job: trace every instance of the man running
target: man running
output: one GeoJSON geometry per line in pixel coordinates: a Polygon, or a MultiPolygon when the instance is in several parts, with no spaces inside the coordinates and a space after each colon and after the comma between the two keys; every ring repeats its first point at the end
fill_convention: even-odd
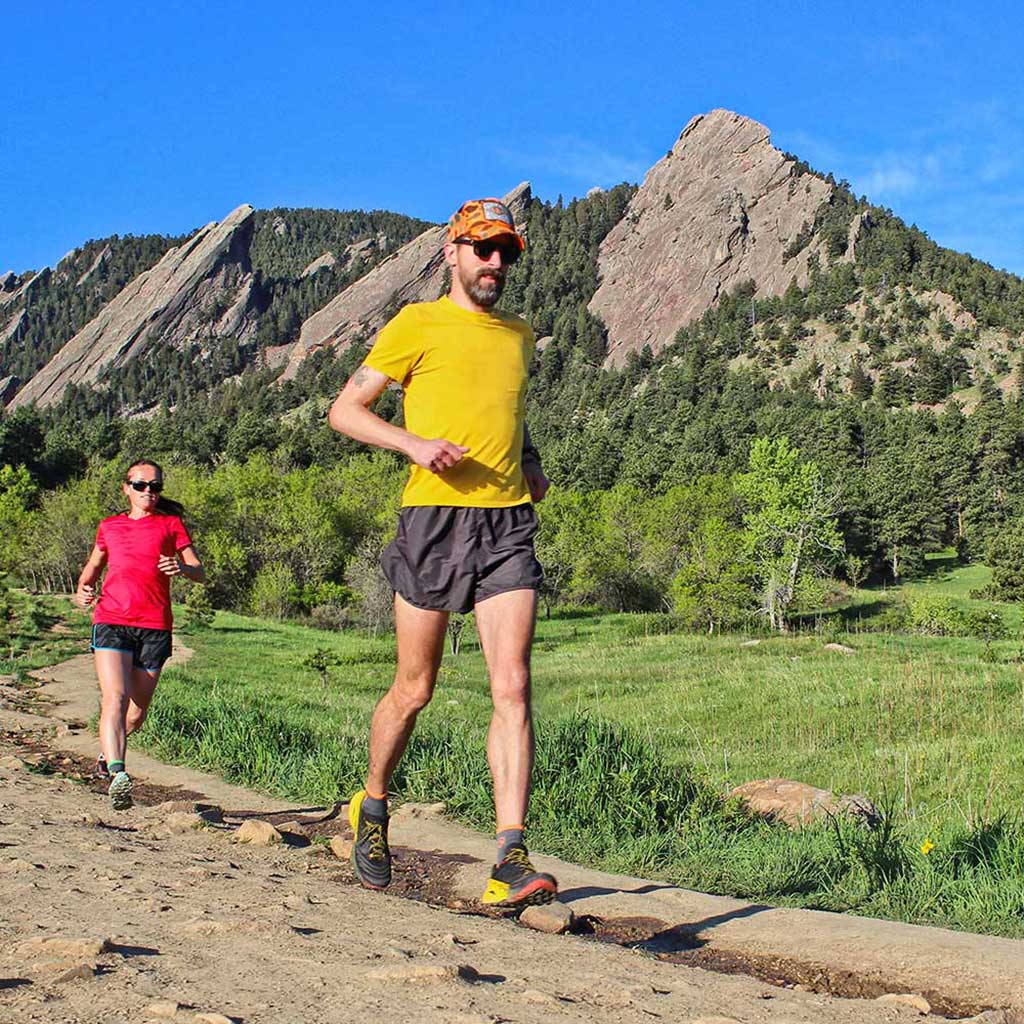
{"type": "Polygon", "coordinates": [[[551,901],[557,892],[556,879],[533,868],[523,837],[534,751],[530,698],[530,656],[541,571],[532,546],[538,523],[531,502],[541,500],[549,486],[524,421],[527,375],[534,348],[534,333],[522,318],[495,310],[509,269],[526,246],[507,207],[497,198],[466,202],[450,219],[443,255],[452,275],[449,294],[435,301],[407,305],[382,330],[362,366],[353,374],[329,411],[330,426],[356,440],[405,454],[412,461],[396,536],[382,556],[383,569],[394,591],[398,665],[393,685],[377,705],[372,718],[366,786],[350,800],[350,819],[355,834],[352,861],[363,886],[383,890],[391,882],[387,798],[391,776],[405,749],[417,717],[433,695],[450,613],[474,611],[490,680],[493,708],[487,743],[497,822],[497,859],[482,899],[486,903],[520,906],[551,901]],[[403,387],[406,430],[384,421],[369,409],[393,380],[403,387]]]}

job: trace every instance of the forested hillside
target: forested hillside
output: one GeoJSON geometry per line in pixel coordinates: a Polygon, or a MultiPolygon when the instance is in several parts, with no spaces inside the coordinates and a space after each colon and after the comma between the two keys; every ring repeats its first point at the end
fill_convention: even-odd
{"type": "MultiPolygon", "coordinates": [[[[627,184],[565,204],[531,200],[524,222],[529,247],[510,275],[502,305],[528,318],[539,339],[529,400],[529,423],[556,488],[542,509],[541,547],[549,575],[549,599],[672,612],[695,624],[724,626],[763,612],[777,625],[821,599],[823,580],[903,579],[920,570],[926,553],[952,545],[965,560],[1014,549],[1024,500],[1024,415],[1019,380],[1024,289],[1020,279],[933,244],[923,233],[829,178],[830,197],[791,245],[820,241],[803,288],[794,279],[783,296],[762,298],[754,280],[727,294],[658,353],[633,352],[618,370],[607,365],[607,328],[587,307],[597,288],[602,241],[624,216],[637,187],[627,184]],[[793,509],[778,504],[781,491],[795,496],[793,509]]],[[[227,339],[188,351],[167,349],[94,388],[74,387],[49,410],[20,409],[0,421],[0,464],[11,467],[0,486],[0,506],[11,537],[6,566],[17,572],[16,550],[32,551],[37,576],[66,583],[86,533],[121,462],[145,452],[182,474],[203,531],[216,536],[212,593],[226,606],[296,613],[326,604],[346,609],[353,622],[374,614],[372,558],[391,529],[389,515],[313,517],[318,538],[308,538],[284,512],[305,472],[341,507],[358,506],[360,486],[397,493],[403,466],[391,455],[353,463],[360,446],[336,436],[325,426],[325,409],[366,351],[318,349],[282,384],[276,351],[293,339],[305,317],[427,225],[395,214],[271,210],[258,213],[249,256],[266,303],[254,345],[227,339]],[[234,540],[224,534],[228,480],[240,492],[265,492],[267,514],[257,531],[236,522],[234,540]],[[82,527],[68,528],[69,501],[89,510],[82,527]],[[242,570],[242,586],[216,581],[227,565],[242,570]],[[76,500],[49,493],[64,484],[76,500]]],[[[81,321],[101,298],[79,296],[66,273],[61,284],[48,283],[26,306],[41,323],[47,287],[65,298],[51,308],[55,339],[81,321]]],[[[108,290],[173,240],[124,240],[103,263],[108,290]]],[[[378,409],[400,420],[400,396],[388,390],[378,409]]],[[[75,260],[94,259],[102,243],[90,243],[75,260]]]]}
{"type": "MultiPolygon", "coordinates": [[[[55,270],[44,269],[34,283],[19,293],[13,289],[5,296],[0,292],[0,324],[6,325],[0,332],[0,376],[13,375],[24,381],[33,375],[61,346],[90,320],[134,278],[152,266],[173,246],[180,244],[185,238],[156,235],[114,237],[89,241],[60,261],[55,270]]],[[[28,285],[34,275],[21,275],[28,285]]]]}

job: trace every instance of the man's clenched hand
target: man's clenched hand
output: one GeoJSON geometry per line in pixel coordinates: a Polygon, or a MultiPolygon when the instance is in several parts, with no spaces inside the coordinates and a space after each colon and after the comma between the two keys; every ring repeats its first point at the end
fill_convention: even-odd
{"type": "Polygon", "coordinates": [[[455,444],[445,439],[417,439],[410,445],[408,453],[413,462],[423,468],[435,473],[441,473],[457,464],[470,449],[467,447],[455,444]]]}

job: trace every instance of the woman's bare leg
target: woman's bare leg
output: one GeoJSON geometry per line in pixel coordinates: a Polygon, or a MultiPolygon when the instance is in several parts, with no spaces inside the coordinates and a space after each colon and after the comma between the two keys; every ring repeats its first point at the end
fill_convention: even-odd
{"type": "Polygon", "coordinates": [[[101,697],[99,736],[101,751],[108,764],[124,761],[126,746],[126,718],[129,706],[133,667],[131,653],[113,650],[95,650],[94,656],[101,697]]]}

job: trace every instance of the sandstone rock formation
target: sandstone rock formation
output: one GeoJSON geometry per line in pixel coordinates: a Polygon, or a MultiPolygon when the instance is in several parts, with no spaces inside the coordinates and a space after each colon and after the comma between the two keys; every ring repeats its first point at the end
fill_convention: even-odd
{"type": "Polygon", "coordinates": [[[9,375],[0,379],[0,406],[4,405],[12,399],[18,388],[19,384],[19,379],[13,375],[9,375]]]}
{"type": "Polygon", "coordinates": [[[17,311],[0,331],[0,343],[4,343],[11,340],[18,340],[25,326],[27,315],[26,310],[22,309],[17,311]]]}
{"type": "Polygon", "coordinates": [[[588,307],[608,326],[610,364],[621,365],[627,354],[648,345],[656,352],[671,341],[677,329],[701,315],[720,296],[746,280],[756,281],[758,298],[783,294],[791,279],[806,285],[809,258],[822,249],[816,236],[794,256],[786,252],[831,195],[832,187],[819,176],[799,171],[796,163],[771,145],[767,127],[724,109],[691,119],[671,151],[650,170],[622,219],[603,240],[599,260],[600,284],[588,307]]]}
{"type": "Polygon", "coordinates": [[[314,275],[324,269],[332,268],[337,265],[338,261],[336,257],[331,252],[326,252],[309,263],[299,277],[304,278],[314,275]]]}
{"type": "MultiPolygon", "coordinates": [[[[323,346],[344,350],[358,338],[368,344],[396,309],[410,302],[436,299],[444,286],[444,264],[442,256],[445,228],[441,226],[427,230],[405,245],[371,271],[343,291],[324,307],[304,322],[283,375],[283,379],[291,379],[304,359],[323,346]]],[[[518,223],[531,199],[530,185],[524,182],[503,198],[518,223]]]]}
{"type": "Polygon", "coordinates": [[[11,405],[17,407],[34,402],[44,406],[57,402],[70,383],[94,383],[106,369],[119,367],[157,345],[185,346],[200,338],[234,336],[244,341],[255,329],[260,304],[249,262],[254,209],[243,204],[220,223],[212,223],[199,230],[185,245],[170,249],[156,265],[133,280],[79,332],[18,392],[11,405]]]}
{"type": "Polygon", "coordinates": [[[48,281],[51,275],[50,267],[45,267],[33,275],[15,290],[0,290],[0,306],[7,304],[13,304],[21,300],[29,300],[37,289],[48,281]]]}
{"type": "Polygon", "coordinates": [[[103,265],[109,258],[111,254],[111,247],[108,245],[103,248],[90,265],[77,280],[76,286],[80,287],[86,283],[103,265]]]}

